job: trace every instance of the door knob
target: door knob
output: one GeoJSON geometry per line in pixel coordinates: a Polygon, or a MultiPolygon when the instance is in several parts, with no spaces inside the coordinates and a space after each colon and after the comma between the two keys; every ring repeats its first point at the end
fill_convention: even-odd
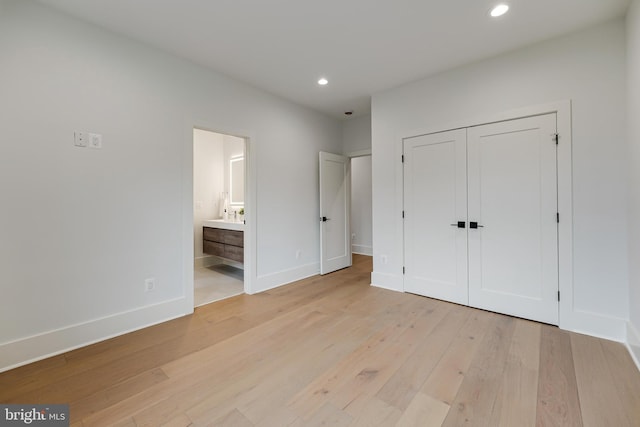
{"type": "Polygon", "coordinates": [[[330,220],[330,218],[328,218],[325,216],[324,215],[321,219],[322,222],[325,222],[330,220]]]}
{"type": "Polygon", "coordinates": [[[478,222],[470,222],[469,225],[470,228],[473,229],[481,228],[485,227],[483,225],[479,225],[478,222]]]}
{"type": "Polygon", "coordinates": [[[466,223],[463,221],[459,221],[455,224],[449,224],[452,226],[459,228],[466,228],[466,223]]]}

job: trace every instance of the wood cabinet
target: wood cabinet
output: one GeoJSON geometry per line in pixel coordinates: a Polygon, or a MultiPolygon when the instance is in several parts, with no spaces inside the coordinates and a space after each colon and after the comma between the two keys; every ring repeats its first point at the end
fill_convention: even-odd
{"type": "Polygon", "coordinates": [[[242,263],[244,259],[244,240],[243,231],[239,231],[216,228],[203,227],[203,252],[207,254],[218,256],[242,263]]]}

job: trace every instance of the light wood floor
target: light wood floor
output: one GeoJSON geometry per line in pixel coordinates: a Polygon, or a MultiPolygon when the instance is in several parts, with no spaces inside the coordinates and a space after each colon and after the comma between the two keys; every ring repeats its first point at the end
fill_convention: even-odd
{"type": "Polygon", "coordinates": [[[443,426],[640,426],[640,376],[623,345],[559,330],[549,326],[411,295],[368,287],[371,264],[368,257],[356,257],[354,267],[322,277],[315,277],[255,296],[242,295],[198,308],[195,314],[0,374],[0,403],[70,403],[72,426],[202,426],[443,426]]]}

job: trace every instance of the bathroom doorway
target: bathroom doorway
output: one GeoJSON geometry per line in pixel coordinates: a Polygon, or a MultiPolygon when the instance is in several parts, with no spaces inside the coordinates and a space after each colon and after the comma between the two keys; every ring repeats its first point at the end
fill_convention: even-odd
{"type": "Polygon", "coordinates": [[[194,207],[193,211],[194,255],[194,306],[196,307],[243,293],[245,280],[244,257],[245,226],[244,213],[246,187],[246,140],[240,137],[194,128],[193,133],[193,193],[194,207]]]}

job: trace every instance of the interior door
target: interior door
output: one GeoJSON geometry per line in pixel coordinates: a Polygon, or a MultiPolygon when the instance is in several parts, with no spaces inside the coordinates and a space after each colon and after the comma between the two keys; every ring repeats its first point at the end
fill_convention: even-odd
{"type": "Polygon", "coordinates": [[[321,255],[320,266],[320,274],[326,274],[350,266],[352,262],[350,234],[350,187],[351,183],[350,172],[350,162],[348,157],[329,153],[320,152],[320,180],[320,251],[321,255]]]}
{"type": "Polygon", "coordinates": [[[467,247],[466,129],[450,131],[411,138],[404,140],[404,218],[405,268],[404,285],[405,291],[462,304],[468,304],[467,247]]]}
{"type": "Polygon", "coordinates": [[[552,324],[558,324],[557,168],[555,135],[556,131],[556,114],[545,115],[468,128],[468,139],[469,305],[476,307],[552,324]]]}

